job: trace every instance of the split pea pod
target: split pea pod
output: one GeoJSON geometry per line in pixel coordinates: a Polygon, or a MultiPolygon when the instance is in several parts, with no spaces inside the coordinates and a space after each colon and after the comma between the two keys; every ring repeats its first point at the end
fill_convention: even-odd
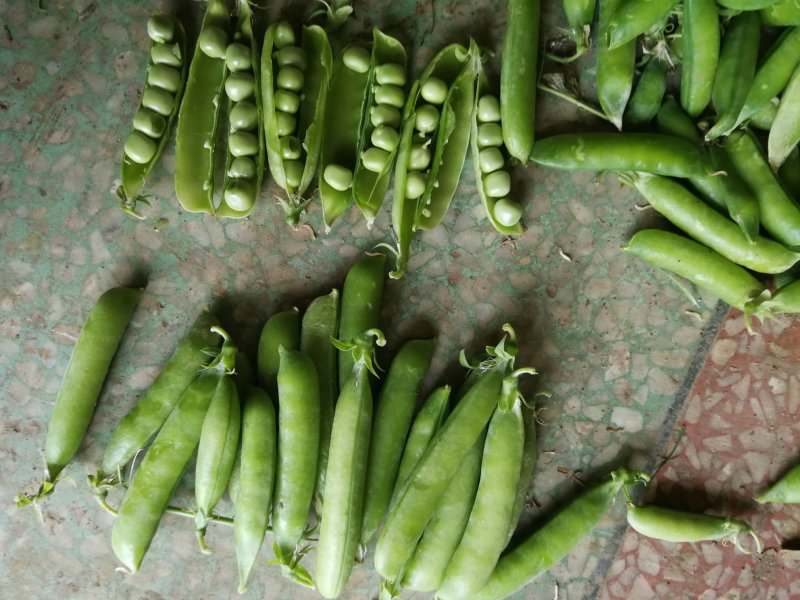
{"type": "Polygon", "coordinates": [[[598,30],[600,34],[597,47],[596,66],[596,83],[598,100],[603,111],[616,127],[621,131],[623,115],[633,88],[636,53],[636,41],[631,41],[614,48],[609,48],[608,39],[604,34],[613,15],[621,3],[621,0],[599,0],[598,30]]]}
{"type": "Polygon", "coordinates": [[[795,0],[778,0],[778,1],[761,10],[760,13],[762,20],[765,25],[780,26],[787,26],[800,25],[800,4],[795,0]]]}
{"type": "Polygon", "coordinates": [[[698,117],[706,108],[711,100],[714,78],[712,74],[716,72],[720,51],[720,41],[721,37],[718,10],[716,0],[683,0],[683,17],[682,21],[683,51],[681,66],[680,93],[680,103],[687,114],[694,118],[698,117]]]}
{"type": "Polygon", "coordinates": [[[158,14],[148,18],[148,34],[151,41],[145,86],[139,106],[133,120],[133,129],[125,141],[121,169],[121,183],[117,191],[124,209],[135,212],[136,201],[148,175],[157,162],[169,137],[179,108],[186,77],[188,57],[185,31],[178,20],[168,15],[158,14]]]}
{"type": "Polygon", "coordinates": [[[300,336],[301,318],[297,307],[276,313],[267,320],[260,335],[257,354],[257,379],[260,385],[272,397],[277,398],[277,376],[279,371],[280,361],[279,347],[283,346],[288,349],[297,350],[300,345],[300,336]]]}
{"type": "Polygon", "coordinates": [[[18,495],[16,501],[18,506],[23,506],[47,496],[52,492],[60,474],[78,451],[91,421],[104,382],[123,335],[143,293],[143,289],[122,287],[117,287],[104,292],[96,301],[83,325],[64,373],[48,425],[44,451],[45,469],[44,480],[35,495],[18,495]]]}
{"type": "Polygon", "coordinates": [[[621,0],[611,15],[605,29],[599,32],[606,37],[608,46],[612,50],[631,42],[650,29],[665,20],[677,2],[677,0],[666,0],[651,2],[636,0],[621,0]]]}
{"type": "Polygon", "coordinates": [[[800,141],[800,66],[798,66],[781,97],[776,116],[769,133],[767,146],[770,165],[777,171],[786,160],[789,155],[797,146],[800,141]]]}

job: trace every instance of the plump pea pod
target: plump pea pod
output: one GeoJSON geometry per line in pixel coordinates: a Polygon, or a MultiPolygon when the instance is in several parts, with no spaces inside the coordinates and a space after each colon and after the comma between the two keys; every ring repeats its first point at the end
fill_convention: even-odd
{"type": "Polygon", "coordinates": [[[512,550],[501,557],[485,586],[472,597],[476,600],[500,600],[519,590],[566,557],[581,540],[589,534],[608,510],[620,489],[634,483],[640,475],[622,467],[612,472],[611,478],[589,488],[554,514],[551,519],[534,532],[512,550]]]}
{"type": "Polygon", "coordinates": [[[47,430],[44,457],[46,467],[43,481],[36,494],[22,494],[16,497],[17,506],[24,506],[51,494],[61,472],[77,453],[92,419],[98,398],[112,361],[122,337],[143,293],[141,288],[116,287],[104,292],[94,304],[82,328],[72,353],[61,383],[47,430]]]}
{"type": "Polygon", "coordinates": [[[342,387],[335,410],[326,480],[325,497],[321,519],[317,554],[315,579],[318,592],[325,598],[336,598],[342,593],[350,576],[358,547],[362,519],[373,409],[370,375],[375,370],[373,342],[383,346],[385,341],[381,332],[373,329],[362,333],[349,344],[337,343],[339,349],[352,352],[354,366],[350,377],[342,387]]]}
{"type": "MultiPolygon", "coordinates": [[[[385,255],[375,254],[363,258],[353,265],[346,276],[342,291],[338,338],[346,340],[352,339],[361,333],[378,325],[385,278],[385,255]]],[[[343,353],[338,356],[338,374],[339,388],[342,389],[351,376],[354,364],[352,355],[343,353]]]]}
{"type": "Polygon", "coordinates": [[[709,141],[728,134],[734,129],[754,79],[760,38],[761,23],[757,12],[749,11],[738,14],[731,18],[722,41],[719,60],[714,78],[712,93],[712,104],[716,114],[716,122],[704,137],[709,141]]]}
{"type": "Polygon", "coordinates": [[[404,571],[402,579],[402,586],[415,591],[425,592],[437,590],[442,582],[447,567],[463,536],[469,520],[481,476],[481,466],[486,435],[482,433],[461,461],[437,504],[436,508],[421,537],[404,571]]]}
{"type": "MultiPolygon", "coordinates": [[[[783,475],[779,479],[755,496],[754,500],[760,504],[771,502],[772,503],[800,503],[800,465],[796,465],[791,468],[783,475]]],[[[800,285],[795,284],[791,284],[784,289],[788,291],[791,286],[792,288],[793,301],[797,307],[798,290],[800,292],[800,285]]],[[[776,303],[778,303],[778,298],[782,292],[779,289],[775,296],[776,303]]]]}
{"type": "Polygon", "coordinates": [[[377,531],[390,503],[405,445],[418,401],[419,392],[432,360],[434,348],[434,339],[409,340],[401,348],[391,364],[377,399],[367,473],[364,513],[361,531],[361,544],[368,544],[377,531]]]}
{"type": "Polygon", "coordinates": [[[656,115],[661,107],[667,84],[667,75],[666,64],[657,57],[651,57],[643,69],[629,102],[624,115],[626,121],[631,124],[638,125],[650,122],[656,115]]]}
{"type": "Polygon", "coordinates": [[[628,524],[636,531],[642,535],[656,539],[672,542],[731,541],[741,551],[750,554],[751,552],[743,547],[739,538],[743,534],[752,535],[759,553],[761,549],[760,540],[750,526],[739,520],[677,510],[654,506],[637,506],[629,501],[627,515],[628,524]]]}
{"type": "Polygon", "coordinates": [[[303,197],[312,182],[318,164],[323,127],[322,121],[328,96],[327,92],[333,64],[332,53],[328,36],[324,29],[315,25],[303,27],[301,47],[304,58],[303,82],[297,114],[297,129],[291,135],[301,142],[299,157],[285,158],[282,145],[286,145],[286,137],[279,134],[276,100],[276,80],[281,66],[279,60],[282,56],[275,44],[275,32],[280,27],[291,27],[287,22],[272,24],[265,33],[261,65],[262,94],[265,114],[264,127],[270,171],[276,183],[286,191],[288,198],[281,201],[286,214],[287,223],[293,226],[298,224],[300,215],[308,203],[303,197]],[[292,176],[287,177],[287,163],[291,161],[303,161],[302,172],[298,181],[294,181],[292,176]]]}
{"type": "Polygon", "coordinates": [[[769,162],[773,169],[777,171],[800,142],[800,67],[799,65],[781,97],[776,116],[769,133],[767,146],[769,162]]]}
{"type": "Polygon", "coordinates": [[[591,25],[594,20],[594,16],[596,0],[563,0],[562,4],[567,21],[570,27],[570,35],[577,45],[576,54],[580,55],[584,53],[590,44],[591,25]]]}
{"type": "MultiPolygon", "coordinates": [[[[363,160],[359,160],[355,169],[353,183],[353,193],[355,201],[365,217],[369,228],[372,224],[388,190],[390,175],[399,145],[389,151],[381,169],[376,172],[365,167],[363,160]]],[[[370,69],[370,82],[364,107],[367,112],[376,106],[376,67],[387,64],[399,65],[405,73],[407,66],[407,60],[405,48],[398,40],[381,32],[378,28],[373,28],[373,39],[370,69]]],[[[362,157],[370,147],[374,147],[370,141],[376,128],[372,123],[368,113],[362,119],[362,127],[358,150],[358,156],[362,157]]],[[[404,90],[405,86],[396,86],[404,90]]]]}
{"type": "Polygon", "coordinates": [[[754,11],[766,8],[775,4],[778,0],[717,0],[720,6],[736,11],[754,11]]]}
{"type": "Polygon", "coordinates": [[[363,71],[353,69],[347,65],[345,59],[350,51],[357,48],[366,51],[362,46],[349,45],[337,57],[333,66],[327,96],[319,163],[319,188],[325,226],[329,229],[351,204],[353,198],[352,181],[345,187],[344,182],[336,187],[330,184],[329,167],[336,166],[349,170],[351,177],[359,160],[357,153],[360,134],[363,126],[364,110],[369,82],[369,68],[363,71]]]}
{"type": "Polygon", "coordinates": [[[780,26],[787,26],[800,25],[800,4],[795,0],[779,0],[770,6],[761,10],[760,13],[762,20],[765,25],[780,26]]]}
{"type": "Polygon", "coordinates": [[[800,62],[800,27],[793,27],[784,30],[780,36],[774,43],[758,67],[743,107],[737,120],[737,125],[749,119],[760,109],[774,100],[786,87],[800,62]]]}
{"type": "Polygon", "coordinates": [[[269,318],[263,328],[259,339],[257,359],[257,372],[259,385],[265,389],[271,397],[278,398],[277,379],[280,363],[279,347],[283,346],[288,349],[297,350],[300,346],[300,336],[301,318],[298,308],[292,309],[276,313],[269,318]]]}
{"type": "Polygon", "coordinates": [[[500,92],[501,120],[503,124],[503,141],[510,155],[525,165],[533,148],[535,133],[535,108],[539,62],[538,56],[540,20],[540,0],[508,0],[506,28],[501,58],[500,92]]]}
{"type": "Polygon", "coordinates": [[[181,105],[176,134],[175,188],[178,199],[184,209],[190,212],[214,213],[214,181],[216,134],[219,114],[223,101],[223,89],[226,73],[225,53],[211,52],[219,56],[211,56],[205,52],[201,43],[212,34],[222,31],[226,38],[230,28],[229,8],[225,0],[209,0],[203,21],[198,43],[193,56],[181,105]]]}
{"type": "Polygon", "coordinates": [[[715,0],[683,0],[683,15],[682,24],[683,50],[681,66],[680,95],[680,103],[687,114],[694,118],[698,117],[704,111],[711,101],[714,77],[719,59],[721,38],[718,7],[715,0]]]}
{"type": "Polygon", "coordinates": [[[173,101],[171,110],[166,116],[158,113],[142,104],[141,100],[135,117],[132,131],[123,154],[121,166],[121,183],[116,192],[121,200],[121,208],[137,216],[141,216],[136,210],[137,199],[148,175],[157,162],[170,136],[175,118],[178,112],[185,82],[188,62],[186,36],[182,24],[176,19],[167,15],[155,15],[160,19],[164,19],[171,24],[173,35],[172,40],[156,36],[151,41],[145,88],[152,85],[172,95],[173,101]],[[172,65],[154,62],[154,48],[157,59],[158,54],[163,52],[170,56],[172,65]],[[130,154],[127,145],[139,141],[130,154]],[[160,77],[162,73],[171,76],[162,81],[160,77]]]}
{"type": "Polygon", "coordinates": [[[757,198],[760,206],[760,220],[763,228],[776,240],[790,247],[800,245],[800,207],[787,193],[771,169],[756,139],[750,132],[736,131],[725,139],[725,147],[736,169],[757,198]]]}
{"type": "Polygon", "coordinates": [[[515,401],[513,407],[502,410],[498,407],[490,420],[484,446],[480,480],[475,499],[463,536],[446,569],[443,579],[436,592],[437,598],[448,600],[459,598],[471,598],[486,583],[508,541],[507,533],[514,509],[514,503],[521,473],[525,432],[520,401],[515,401]]]}
{"type": "Polygon", "coordinates": [[[758,273],[775,274],[786,271],[800,260],[800,253],[791,251],[781,244],[769,238],[758,236],[749,241],[738,225],[703,202],[677,181],[655,175],[639,174],[628,178],[631,183],[656,211],[697,241],[709,247],[733,262],[758,273]]]}
{"type": "Polygon", "coordinates": [[[605,29],[601,29],[601,34],[607,37],[606,43],[610,49],[615,49],[633,41],[638,37],[665,20],[677,3],[677,0],[665,0],[654,2],[643,2],[639,0],[621,0],[611,15],[605,29]]]}
{"type": "Polygon", "coordinates": [[[275,499],[272,514],[272,522],[276,563],[281,565],[285,576],[295,579],[306,574],[305,569],[298,569],[298,556],[303,555],[299,547],[307,524],[317,478],[317,465],[319,449],[320,413],[319,382],[314,362],[302,352],[279,346],[280,365],[277,377],[278,389],[278,437],[275,499]]]}
{"type": "Polygon", "coordinates": [[[531,158],[534,162],[556,169],[576,171],[639,171],[667,176],[687,178],[711,173],[711,166],[697,145],[673,136],[644,133],[585,133],[581,134],[561,134],[537,141],[531,158]]]}
{"type": "Polygon", "coordinates": [[[601,33],[606,31],[613,15],[620,4],[622,0],[599,0],[599,7],[598,30],[601,32],[597,47],[596,66],[596,83],[598,100],[603,111],[615,126],[621,130],[624,111],[633,88],[636,54],[636,42],[632,41],[613,49],[609,47],[607,37],[601,33]]]}
{"type": "Polygon", "coordinates": [[[271,512],[276,463],[276,424],[275,409],[271,399],[262,389],[248,385],[242,395],[242,424],[241,441],[237,465],[238,473],[236,492],[232,495],[235,506],[234,529],[233,533],[239,576],[239,592],[244,593],[249,577],[265,537],[271,512]]]}
{"type": "Polygon", "coordinates": [[[320,411],[319,420],[319,448],[315,495],[315,506],[317,514],[321,514],[324,495],[324,490],[335,402],[338,395],[338,365],[336,348],[329,341],[338,336],[339,312],[339,291],[334,289],[328,294],[314,299],[303,314],[301,326],[300,348],[314,363],[318,378],[320,411]]]}
{"type": "Polygon", "coordinates": [[[702,144],[702,139],[695,123],[688,115],[674,97],[668,96],[664,100],[660,109],[656,116],[656,122],[661,133],[667,134],[682,138],[698,145],[702,144]]]}
{"type": "Polygon", "coordinates": [[[153,539],[170,499],[199,444],[204,421],[209,407],[217,393],[225,393],[234,364],[236,349],[227,339],[218,355],[195,379],[185,391],[153,441],[136,471],[121,504],[112,529],[111,543],[114,553],[128,571],[133,572],[137,571],[153,539]]]}
{"type": "Polygon", "coordinates": [[[791,196],[796,199],[800,199],[800,148],[796,146],[789,154],[786,160],[780,168],[778,173],[780,181],[783,183],[784,187],[791,196]]]}

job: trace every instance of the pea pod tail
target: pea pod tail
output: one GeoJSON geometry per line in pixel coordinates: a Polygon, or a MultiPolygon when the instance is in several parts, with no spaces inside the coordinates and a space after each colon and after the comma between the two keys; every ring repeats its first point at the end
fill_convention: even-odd
{"type": "Polygon", "coordinates": [[[313,578],[307,569],[300,564],[300,562],[312,548],[308,545],[299,545],[292,554],[288,555],[284,554],[277,543],[273,543],[273,548],[276,558],[268,561],[271,564],[279,565],[283,576],[304,587],[311,589],[315,589],[315,584],[313,578]]]}

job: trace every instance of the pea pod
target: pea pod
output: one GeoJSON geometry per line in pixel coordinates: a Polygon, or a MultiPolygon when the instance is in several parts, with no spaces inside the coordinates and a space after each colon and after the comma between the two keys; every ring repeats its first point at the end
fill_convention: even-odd
{"type": "Polygon", "coordinates": [[[661,133],[664,133],[685,139],[690,142],[700,145],[702,140],[696,125],[684,110],[685,110],[673,96],[667,96],[664,100],[660,109],[656,116],[656,122],[661,133]]]}
{"type": "Polygon", "coordinates": [[[776,116],[769,133],[767,146],[770,165],[777,171],[800,142],[800,66],[798,66],[781,97],[776,116]]]}
{"type": "Polygon", "coordinates": [[[754,11],[766,8],[775,4],[778,0],[718,0],[718,2],[721,6],[734,11],[754,11]]]}
{"type": "Polygon", "coordinates": [[[785,313],[792,314],[800,312],[800,284],[797,279],[780,286],[771,297],[762,304],[762,306],[765,312],[778,313],[778,314],[785,313]]]}
{"type": "MultiPolygon", "coordinates": [[[[607,36],[601,34],[598,43],[596,61],[596,83],[598,100],[603,111],[615,126],[621,130],[624,111],[633,88],[633,84],[635,69],[636,47],[635,41],[628,42],[616,48],[609,48],[607,36]]],[[[621,0],[599,0],[598,30],[602,33],[606,31],[614,13],[620,5],[621,0]]]]}
{"type": "Polygon", "coordinates": [[[720,37],[719,13],[716,0],[683,0],[682,34],[684,51],[682,55],[680,89],[680,103],[687,114],[694,118],[698,117],[705,109],[711,100],[714,78],[710,75],[716,72],[720,51],[720,37]]]}
{"type": "Polygon", "coordinates": [[[635,42],[636,38],[643,34],[656,25],[664,21],[677,3],[677,0],[664,0],[660,2],[642,2],[638,0],[621,0],[611,15],[605,29],[601,29],[601,34],[607,37],[607,46],[612,50],[631,42],[635,42]]]}
{"type": "Polygon", "coordinates": [[[295,350],[299,348],[301,319],[297,307],[276,313],[269,318],[263,328],[259,339],[257,361],[258,384],[265,389],[271,397],[277,398],[277,377],[279,370],[280,360],[279,347],[283,346],[288,349],[295,350]]]}
{"type": "Polygon", "coordinates": [[[170,39],[160,36],[152,36],[147,68],[146,87],[155,84],[155,88],[166,85],[165,80],[158,75],[163,72],[171,76],[168,93],[172,95],[173,101],[172,108],[165,117],[142,105],[141,101],[134,118],[132,131],[125,145],[121,166],[121,182],[116,192],[121,200],[120,207],[136,216],[141,216],[136,210],[137,199],[149,173],[158,161],[170,135],[174,121],[177,115],[186,78],[188,57],[185,31],[181,23],[176,19],[167,15],[154,15],[151,19],[163,19],[172,30],[170,39]]]}
{"type": "Polygon", "coordinates": [[[630,98],[624,115],[627,122],[636,125],[647,123],[655,117],[662,104],[667,85],[667,75],[666,64],[657,57],[651,57],[645,66],[630,98]]]}
{"type": "Polygon", "coordinates": [[[754,113],[751,116],[748,122],[748,126],[753,129],[757,129],[768,132],[772,127],[775,118],[777,114],[778,104],[778,100],[776,97],[773,101],[766,103],[754,113]]]}
{"type": "Polygon", "coordinates": [[[791,196],[796,199],[800,198],[800,149],[796,146],[789,155],[779,170],[779,180],[783,183],[784,187],[791,196]]]}
{"type": "Polygon", "coordinates": [[[795,0],[778,0],[778,1],[761,10],[760,13],[762,20],[765,25],[778,26],[787,26],[800,25],[800,4],[795,0]]]}
{"type": "Polygon", "coordinates": [[[577,46],[576,51],[576,55],[581,55],[588,49],[590,42],[591,26],[594,20],[596,0],[563,0],[562,4],[565,15],[570,28],[570,36],[575,42],[577,46]]]}
{"type": "MultiPolygon", "coordinates": [[[[800,503],[800,466],[795,465],[782,475],[779,479],[755,496],[754,500],[760,504],[771,502],[772,503],[800,503]]],[[[796,298],[799,285],[790,284],[786,289],[793,287],[792,293],[796,298]]],[[[774,299],[777,301],[781,291],[780,289],[776,294],[774,299]]]]}

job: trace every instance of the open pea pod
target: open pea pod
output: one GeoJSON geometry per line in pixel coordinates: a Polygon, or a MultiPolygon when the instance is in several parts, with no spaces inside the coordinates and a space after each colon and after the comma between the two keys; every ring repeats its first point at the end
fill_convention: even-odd
{"type": "Polygon", "coordinates": [[[133,128],[125,143],[121,167],[121,182],[116,192],[121,201],[120,208],[141,219],[136,209],[139,194],[149,173],[158,161],[170,135],[174,120],[179,111],[180,103],[186,79],[188,61],[186,35],[183,27],[177,19],[167,15],[153,15],[148,22],[148,30],[151,40],[145,87],[139,106],[133,120],[133,128]]]}
{"type": "Polygon", "coordinates": [[[270,170],[276,183],[286,191],[287,199],[280,201],[286,213],[286,222],[296,227],[300,215],[307,205],[304,195],[315,175],[319,157],[325,107],[333,60],[329,39],[325,30],[316,25],[303,27],[301,46],[284,39],[290,24],[282,22],[271,25],[266,31],[261,59],[261,79],[264,114],[263,127],[270,170]],[[302,74],[301,89],[295,91],[281,87],[281,69],[297,70],[302,74]],[[285,124],[279,121],[287,118],[282,113],[293,115],[296,123],[294,132],[286,133],[285,124]]]}

